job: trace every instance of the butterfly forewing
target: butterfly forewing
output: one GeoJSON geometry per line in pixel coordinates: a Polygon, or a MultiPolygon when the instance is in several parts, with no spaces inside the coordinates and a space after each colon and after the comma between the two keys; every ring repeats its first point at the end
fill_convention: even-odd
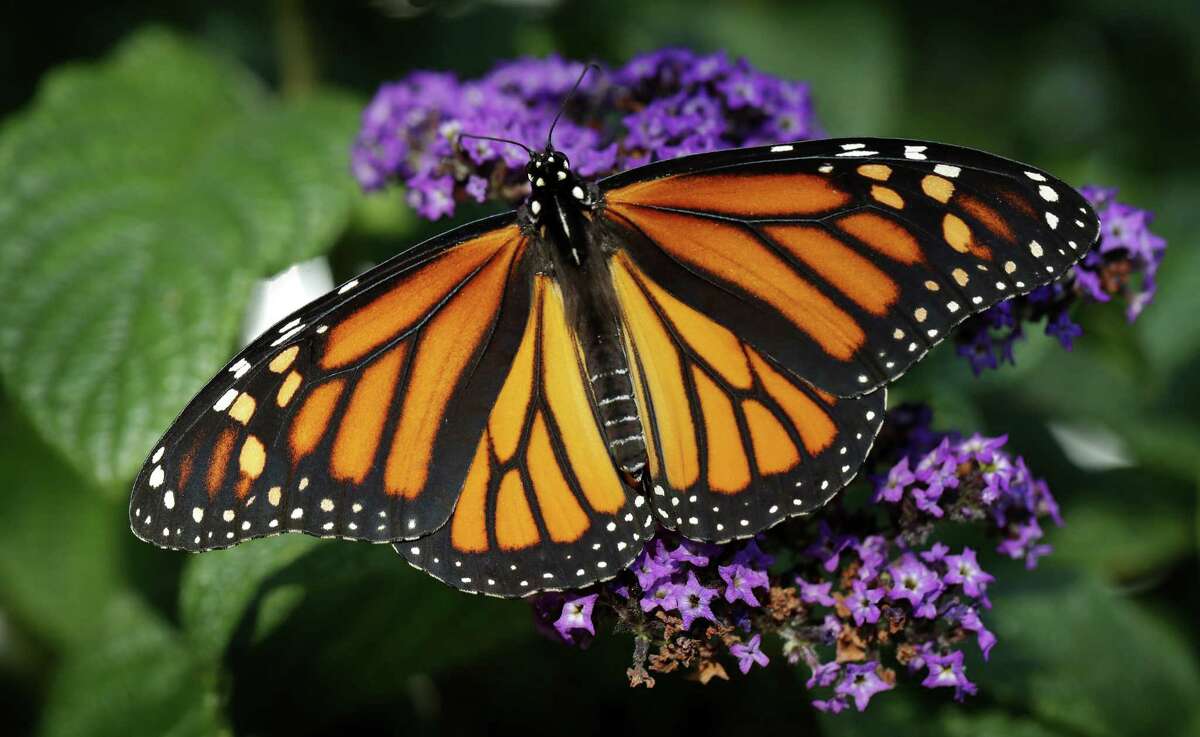
{"type": "Polygon", "coordinates": [[[1060,278],[1091,246],[1098,235],[1098,221],[1079,193],[1045,173],[1001,158],[958,147],[893,140],[864,139],[853,141],[821,141],[701,155],[650,166],[606,180],[606,220],[618,233],[613,236],[654,280],[671,286],[680,299],[737,333],[799,376],[840,397],[865,393],[899,376],[962,320],[1000,301],[1060,278]]]}
{"type": "Polygon", "coordinates": [[[365,274],[285,320],[250,345],[192,401],[153,452],[136,481],[130,505],[131,523],[138,536],[161,546],[202,551],[288,530],[374,541],[389,541],[423,536],[441,527],[452,511],[478,439],[521,336],[529,311],[532,274],[526,238],[506,215],[453,232],[365,274]]]}

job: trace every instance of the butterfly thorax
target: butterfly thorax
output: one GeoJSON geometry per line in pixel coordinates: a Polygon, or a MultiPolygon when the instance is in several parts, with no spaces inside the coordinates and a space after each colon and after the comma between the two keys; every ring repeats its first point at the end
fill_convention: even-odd
{"type": "Polygon", "coordinates": [[[527,176],[531,185],[531,193],[528,202],[528,211],[538,227],[545,230],[546,239],[560,250],[566,261],[577,267],[581,267],[588,257],[585,235],[585,215],[595,204],[593,188],[574,173],[565,155],[549,147],[545,152],[534,152],[527,167],[527,176]]]}

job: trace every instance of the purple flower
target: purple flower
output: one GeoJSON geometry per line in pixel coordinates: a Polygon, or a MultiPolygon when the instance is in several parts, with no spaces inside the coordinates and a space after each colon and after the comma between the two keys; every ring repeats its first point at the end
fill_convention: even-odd
{"type": "MultiPolygon", "coordinates": [[[[462,133],[506,137],[537,147],[584,66],[553,55],[541,59],[523,58],[498,64],[491,72],[476,80],[461,80],[451,74],[416,72],[381,87],[365,110],[351,156],[351,171],[365,190],[380,190],[392,183],[404,184],[414,209],[430,220],[452,214],[458,201],[491,197],[516,203],[528,189],[522,173],[527,154],[516,145],[463,137],[462,133]]],[[[643,54],[617,70],[588,74],[555,131],[555,142],[583,177],[598,177],[647,162],[698,152],[810,138],[818,132],[808,86],[763,74],[742,60],[732,61],[723,53],[700,55],[680,48],[643,54]]]]}
{"type": "Polygon", "coordinates": [[[635,574],[643,590],[649,591],[657,581],[667,578],[681,569],[666,551],[663,540],[657,539],[646,544],[643,549],[630,568],[635,574]]]}
{"type": "Polygon", "coordinates": [[[760,650],[761,640],[761,634],[755,634],[746,644],[736,643],[730,647],[731,654],[738,658],[740,671],[744,674],[748,673],[755,663],[764,668],[769,662],[769,658],[760,650]]]}
{"type": "Polygon", "coordinates": [[[761,605],[753,593],[754,588],[769,588],[769,578],[765,572],[746,567],[740,564],[736,563],[718,568],[719,574],[726,584],[724,597],[726,601],[732,603],[740,599],[750,606],[757,607],[761,605]]]}
{"type": "Polygon", "coordinates": [[[884,590],[880,588],[869,588],[860,580],[855,580],[852,585],[852,592],[845,598],[844,603],[849,610],[857,626],[861,626],[865,623],[876,624],[880,616],[880,610],[877,604],[884,596],[884,590]]]}
{"type": "Polygon", "coordinates": [[[963,662],[963,653],[959,651],[954,651],[947,655],[938,655],[931,651],[924,654],[924,665],[928,667],[928,675],[922,682],[923,686],[928,688],[951,687],[955,688],[955,697],[956,701],[962,701],[964,694],[975,694],[978,688],[966,677],[963,662]]]}
{"type": "Polygon", "coordinates": [[[689,629],[694,621],[699,618],[704,618],[716,624],[717,620],[710,606],[710,602],[717,594],[716,590],[701,586],[694,572],[689,572],[686,584],[677,586],[675,596],[679,612],[682,618],[684,629],[689,629]]]}
{"type": "Polygon", "coordinates": [[[893,689],[895,684],[889,684],[879,676],[879,662],[869,661],[861,664],[847,664],[842,680],[835,689],[835,693],[839,696],[853,698],[857,710],[861,712],[866,709],[872,696],[878,693],[893,689]]]}
{"type": "Polygon", "coordinates": [[[840,697],[834,697],[827,700],[813,700],[812,705],[820,711],[835,714],[839,713],[847,708],[847,703],[840,697]]]}
{"type": "Polygon", "coordinates": [[[809,604],[819,604],[827,607],[831,607],[835,606],[836,602],[830,594],[832,582],[810,583],[798,576],[794,579],[800,590],[799,595],[802,602],[809,604]]]}
{"type": "Polygon", "coordinates": [[[844,550],[855,542],[855,538],[851,536],[834,534],[826,520],[822,519],[819,523],[819,536],[817,541],[812,544],[805,550],[806,554],[813,557],[822,562],[824,569],[829,572],[836,570],[839,564],[840,556],[844,550]]]}
{"type": "Polygon", "coordinates": [[[681,563],[688,563],[697,567],[707,566],[709,562],[709,554],[711,546],[687,539],[681,539],[679,544],[668,556],[669,560],[681,563]]]}
{"type": "Polygon", "coordinates": [[[962,555],[945,555],[944,562],[947,567],[947,572],[942,579],[947,583],[961,585],[965,594],[974,597],[979,597],[983,596],[988,583],[994,581],[994,577],[981,570],[977,561],[976,554],[970,547],[964,547],[962,555]]]}
{"type": "Polygon", "coordinates": [[[916,477],[910,470],[908,457],[904,457],[896,465],[891,468],[885,481],[877,487],[874,502],[884,501],[897,503],[901,500],[904,490],[915,481],[916,477]]]}
{"type": "Polygon", "coordinates": [[[668,578],[662,578],[654,583],[650,588],[644,589],[644,593],[639,602],[642,611],[649,612],[658,607],[666,611],[675,610],[678,606],[678,586],[668,578]]]}
{"type": "Polygon", "coordinates": [[[989,657],[990,651],[997,641],[995,635],[985,627],[975,607],[967,607],[959,616],[959,623],[965,630],[976,633],[977,643],[985,660],[989,657]]]}
{"type": "Polygon", "coordinates": [[[997,546],[997,551],[1014,559],[1024,558],[1028,570],[1036,567],[1038,558],[1052,552],[1052,546],[1045,544],[1037,544],[1044,534],[1036,519],[1030,519],[1025,522],[1012,525],[1009,536],[997,546]]]}
{"type": "Polygon", "coordinates": [[[923,560],[928,563],[935,563],[944,559],[945,555],[949,552],[950,548],[946,545],[940,542],[936,542],[929,550],[921,553],[920,555],[923,560]]]}
{"type": "Polygon", "coordinates": [[[592,612],[599,594],[592,594],[568,600],[563,604],[561,615],[554,624],[555,628],[565,640],[571,641],[570,631],[578,629],[586,630],[590,635],[595,635],[592,619],[592,612]]]}
{"type": "Polygon", "coordinates": [[[768,569],[774,562],[774,557],[762,551],[755,539],[750,539],[745,543],[744,547],[737,551],[733,558],[733,562],[757,569],[768,569]]]}
{"type": "Polygon", "coordinates": [[[872,535],[867,537],[853,547],[862,564],[857,575],[862,580],[867,581],[875,577],[880,569],[887,560],[888,542],[882,535],[872,535]]]}
{"type": "Polygon", "coordinates": [[[1046,334],[1058,339],[1062,346],[1068,350],[1072,349],[1074,339],[1083,334],[1082,327],[1072,321],[1065,310],[1060,312],[1052,319],[1048,321],[1045,330],[1046,334]]]}
{"type": "Polygon", "coordinates": [[[808,689],[830,686],[837,681],[841,673],[841,664],[835,661],[831,661],[826,663],[820,664],[813,668],[811,677],[807,680],[806,685],[808,689]]]}
{"type": "Polygon", "coordinates": [[[888,570],[892,580],[892,585],[887,594],[889,600],[894,601],[906,600],[915,609],[919,608],[929,596],[938,593],[942,587],[938,575],[919,560],[917,556],[909,552],[901,556],[888,570]]]}

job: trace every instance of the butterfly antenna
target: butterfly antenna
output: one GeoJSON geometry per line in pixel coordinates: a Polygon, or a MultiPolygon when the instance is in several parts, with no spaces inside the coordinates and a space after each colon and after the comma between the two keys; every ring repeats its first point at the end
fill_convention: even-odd
{"type": "Polygon", "coordinates": [[[577,80],[565,98],[552,122],[547,135],[546,145],[548,150],[552,147],[552,136],[556,126],[563,114],[567,105],[576,93],[589,72],[594,69],[598,71],[600,67],[594,63],[587,63],[577,80]]]}
{"type": "Polygon", "coordinates": [[[520,142],[511,139],[467,133],[459,133],[459,139],[466,138],[472,138],[492,141],[514,145],[519,147],[524,150],[532,157],[535,153],[531,148],[520,142]]]}

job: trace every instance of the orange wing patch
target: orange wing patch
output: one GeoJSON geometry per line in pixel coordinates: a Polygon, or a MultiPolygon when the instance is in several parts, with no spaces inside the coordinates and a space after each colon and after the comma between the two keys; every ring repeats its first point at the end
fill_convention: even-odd
{"type": "Polygon", "coordinates": [[[518,351],[493,408],[451,523],[451,548],[458,553],[481,553],[490,549],[488,530],[493,530],[495,543],[503,551],[520,552],[541,544],[567,544],[575,542],[594,527],[596,515],[612,516],[626,507],[626,491],[605,446],[584,381],[579,346],[568,326],[561,290],[548,276],[538,275],[533,283],[533,304],[518,351]]]}
{"type": "Polygon", "coordinates": [[[642,416],[655,418],[647,434],[651,474],[659,474],[654,455],[660,459],[663,479],[671,488],[682,491],[700,484],[719,494],[736,494],[751,488],[754,474],[771,476],[793,471],[804,459],[827,451],[839,433],[830,413],[820,402],[835,404],[836,399],[788,377],[719,324],[683,303],[641,271],[625,253],[619,251],[611,260],[613,282],[637,361],[638,401],[642,416]],[[749,431],[744,435],[739,424],[739,416],[749,431]]]}
{"type": "Polygon", "coordinates": [[[609,207],[640,229],[659,246],[681,262],[693,265],[741,289],[770,306],[808,335],[831,356],[844,361],[852,357],[866,339],[862,327],[818,288],[798,275],[788,264],[742,227],[708,219],[636,206],[624,205],[617,202],[609,207]]]}
{"type": "Polygon", "coordinates": [[[408,352],[408,343],[402,342],[390,349],[366,368],[355,387],[340,425],[333,447],[331,459],[331,475],[335,478],[361,484],[374,464],[386,421],[390,411],[400,372],[408,352]]]}
{"type": "Polygon", "coordinates": [[[406,278],[401,279],[385,293],[372,300],[331,329],[320,364],[323,369],[333,369],[353,363],[411,328],[421,320],[459,284],[468,280],[472,274],[518,238],[518,229],[514,226],[496,230],[455,247],[406,278]]]}
{"type": "Polygon", "coordinates": [[[446,407],[468,363],[474,355],[491,322],[479,317],[497,313],[517,249],[510,248],[493,254],[493,258],[437,312],[423,330],[416,346],[408,385],[384,473],[384,486],[389,494],[411,499],[419,495],[425,487],[435,439],[443,424],[446,407]]]}
{"type": "Polygon", "coordinates": [[[699,210],[748,217],[806,216],[829,212],[850,203],[851,196],[835,187],[824,177],[800,173],[742,175],[734,174],[668,177],[627,186],[607,194],[610,204],[631,204],[699,210]]]}

